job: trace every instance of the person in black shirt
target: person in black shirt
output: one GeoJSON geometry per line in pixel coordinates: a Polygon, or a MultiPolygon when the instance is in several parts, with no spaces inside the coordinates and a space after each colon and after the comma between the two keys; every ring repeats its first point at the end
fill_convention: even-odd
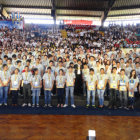
{"type": "Polygon", "coordinates": [[[80,59],[79,59],[77,64],[74,65],[75,73],[76,77],[75,86],[75,94],[79,95],[83,94],[82,91],[82,64],[80,59]]]}

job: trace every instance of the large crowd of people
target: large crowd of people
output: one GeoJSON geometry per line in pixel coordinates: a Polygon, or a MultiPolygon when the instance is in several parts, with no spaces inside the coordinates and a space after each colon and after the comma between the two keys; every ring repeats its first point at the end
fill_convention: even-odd
{"type": "Polygon", "coordinates": [[[135,102],[135,98],[139,98],[140,90],[140,69],[139,65],[140,61],[140,52],[139,47],[140,43],[135,35],[136,31],[134,26],[130,26],[124,27],[115,25],[107,28],[101,32],[98,30],[84,30],[80,31],[72,30],[67,30],[67,37],[65,38],[61,37],[61,32],[58,31],[54,33],[46,30],[43,30],[34,26],[23,30],[15,29],[10,29],[7,27],[0,29],[0,106],[7,106],[8,93],[12,94],[12,105],[14,106],[18,105],[18,96],[20,92],[24,97],[22,107],[28,106],[31,107],[39,106],[39,97],[44,96],[44,107],[52,107],[51,100],[52,93],[53,94],[57,95],[58,99],[57,107],[68,107],[69,94],[71,98],[71,105],[74,109],[75,107],[74,95],[83,96],[87,99],[86,106],[96,108],[95,101],[95,95],[97,95],[100,109],[104,107],[104,95],[106,94],[109,98],[109,103],[108,107],[116,109],[118,108],[133,109],[135,102]],[[131,48],[131,51],[124,52],[122,48],[131,48]],[[90,104],[90,96],[92,96],[92,101],[90,104]],[[117,101],[119,98],[119,105],[117,101]],[[65,95],[65,102],[64,98],[65,95]]]}

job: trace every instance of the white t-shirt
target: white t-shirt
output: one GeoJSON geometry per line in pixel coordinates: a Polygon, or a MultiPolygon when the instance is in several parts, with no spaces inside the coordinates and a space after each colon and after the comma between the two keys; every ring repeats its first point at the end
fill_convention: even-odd
{"type": "Polygon", "coordinates": [[[107,80],[107,75],[105,74],[99,74],[97,77],[98,83],[98,87],[102,89],[103,88],[105,84],[105,80],[107,80]]]}
{"type": "Polygon", "coordinates": [[[55,79],[54,75],[52,74],[45,73],[43,77],[43,80],[45,80],[45,87],[43,88],[51,89],[53,85],[53,82],[55,79]]]}
{"type": "MultiPolygon", "coordinates": [[[[95,88],[95,84],[97,80],[97,76],[95,74],[93,75],[89,74],[86,79],[87,83],[88,81],[88,86],[94,86],[95,88]]],[[[94,88],[94,90],[95,90],[95,89],[94,88]]]]}
{"type": "Polygon", "coordinates": [[[65,76],[61,76],[59,74],[56,78],[57,86],[57,88],[63,88],[65,84],[66,77],[65,76]]]}
{"type": "Polygon", "coordinates": [[[14,73],[11,77],[11,84],[12,82],[11,88],[18,88],[21,80],[22,80],[22,76],[20,74],[16,75],[14,73]]]}

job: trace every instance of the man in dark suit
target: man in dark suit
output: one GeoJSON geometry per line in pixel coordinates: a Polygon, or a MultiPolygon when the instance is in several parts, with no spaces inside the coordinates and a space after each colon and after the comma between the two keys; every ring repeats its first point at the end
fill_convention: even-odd
{"type": "Polygon", "coordinates": [[[75,73],[76,77],[75,86],[74,90],[75,88],[75,94],[80,95],[82,95],[82,64],[80,59],[79,58],[77,64],[74,65],[75,73]]]}

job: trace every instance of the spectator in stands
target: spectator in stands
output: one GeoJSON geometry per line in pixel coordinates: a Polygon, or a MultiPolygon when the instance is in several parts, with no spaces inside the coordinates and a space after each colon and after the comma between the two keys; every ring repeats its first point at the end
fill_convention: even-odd
{"type": "MultiPolygon", "coordinates": [[[[62,69],[66,75],[66,103],[68,103],[68,99],[69,89],[72,98],[71,102],[72,107],[75,107],[74,102],[74,98],[73,91],[74,89],[79,96],[81,96],[82,91],[85,96],[86,94],[86,83],[90,68],[94,68],[94,75],[98,78],[101,74],[100,69],[103,68],[106,76],[108,80],[106,85],[105,96],[110,96],[110,107],[116,108],[116,98],[121,96],[124,92],[120,91],[120,86],[114,87],[116,83],[114,84],[117,80],[118,74],[120,78],[121,69],[124,69],[127,77],[130,77],[130,73],[134,68],[136,71],[136,79],[139,78],[139,62],[140,48],[139,50],[140,41],[136,38],[135,33],[135,26],[128,26],[124,27],[115,25],[110,26],[109,28],[105,28],[102,33],[97,30],[83,30],[78,32],[75,30],[71,31],[67,30],[67,38],[63,38],[60,32],[52,33],[50,31],[46,31],[46,28],[42,28],[33,25],[32,27],[25,28],[25,30],[13,29],[9,29],[8,27],[2,28],[0,30],[0,73],[3,73],[3,65],[6,64],[9,66],[7,72],[12,76],[15,69],[17,68],[21,71],[18,73],[22,75],[23,85],[23,91],[21,87],[21,90],[19,91],[24,93],[24,106],[28,104],[30,107],[31,86],[31,79],[34,68],[37,68],[42,79],[44,75],[48,75],[49,69],[48,71],[49,66],[51,69],[51,73],[53,79],[51,85],[46,94],[46,86],[42,87],[41,92],[41,96],[44,95],[43,92],[45,92],[45,103],[51,106],[50,99],[51,99],[51,95],[55,95],[57,86],[55,78],[59,75],[59,70],[62,69]],[[68,77],[70,71],[69,67],[72,67],[73,79],[73,85],[69,86],[67,84],[69,81],[68,77]],[[113,67],[117,68],[117,73],[111,73],[113,67]],[[24,73],[28,73],[27,76],[27,81],[24,73]],[[26,64],[28,67],[28,72],[27,72],[26,64]],[[113,81],[114,74],[116,78],[115,77],[113,81]]],[[[140,86],[138,80],[138,85],[135,89],[136,93],[134,97],[135,97],[135,101],[139,99],[140,86]]],[[[5,87],[3,86],[3,78],[0,83],[0,95],[3,95],[3,89],[9,88],[9,84],[5,87]]],[[[100,108],[103,105],[99,97],[99,101],[101,104],[100,108]]],[[[0,78],[5,75],[0,74],[0,78]]],[[[42,80],[46,82],[46,78],[42,80]]],[[[102,90],[97,87],[97,90],[102,90]]],[[[124,103],[122,100],[123,105],[124,107],[124,103]]],[[[69,104],[63,106],[65,107],[69,104]]],[[[59,103],[61,107],[61,103],[59,103]]]]}

